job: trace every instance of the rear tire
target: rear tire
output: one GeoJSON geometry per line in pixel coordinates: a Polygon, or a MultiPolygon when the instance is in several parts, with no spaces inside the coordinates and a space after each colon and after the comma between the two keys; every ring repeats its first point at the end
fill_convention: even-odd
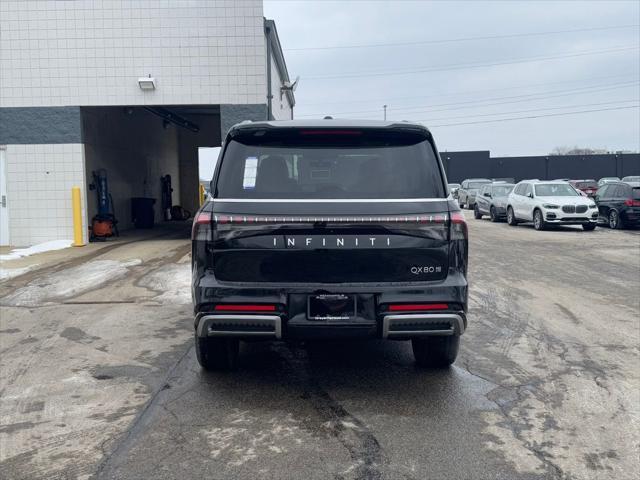
{"type": "Polygon", "coordinates": [[[495,209],[496,208],[492,206],[490,209],[490,218],[491,222],[495,222],[494,223],[498,221],[497,214],[495,209]]]}
{"type": "Polygon", "coordinates": [[[507,210],[507,221],[508,225],[513,226],[517,226],[518,222],[516,218],[512,207],[509,206],[507,210]]]}
{"type": "Polygon", "coordinates": [[[622,223],[619,214],[616,210],[612,209],[609,213],[608,218],[608,223],[610,228],[613,229],[621,229],[622,227],[622,223]]]}
{"type": "Polygon", "coordinates": [[[453,335],[451,336],[436,336],[412,339],[412,347],[416,363],[418,367],[442,368],[446,368],[455,362],[459,349],[460,335],[453,335]]]}
{"type": "Polygon", "coordinates": [[[596,226],[596,224],[594,223],[590,223],[588,224],[583,224],[582,226],[585,231],[591,231],[595,230],[596,226]]]}
{"type": "Polygon", "coordinates": [[[474,208],[474,218],[477,219],[482,219],[482,215],[479,210],[477,203],[474,208]]]}
{"type": "Polygon", "coordinates": [[[540,210],[536,209],[535,211],[534,209],[533,219],[534,227],[535,229],[540,231],[545,229],[546,228],[546,224],[543,219],[542,213],[540,210]]]}
{"type": "Polygon", "coordinates": [[[195,340],[196,354],[198,362],[203,369],[207,371],[228,371],[235,370],[238,364],[239,348],[239,339],[217,338],[201,338],[196,335],[195,340]]]}

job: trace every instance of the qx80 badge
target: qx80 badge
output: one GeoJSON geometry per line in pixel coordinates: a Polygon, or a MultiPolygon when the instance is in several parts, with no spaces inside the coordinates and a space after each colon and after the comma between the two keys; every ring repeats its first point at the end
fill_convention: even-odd
{"type": "Polygon", "coordinates": [[[425,265],[421,265],[419,266],[412,266],[410,269],[411,273],[415,275],[427,274],[440,273],[442,272],[442,267],[440,266],[425,265]]]}

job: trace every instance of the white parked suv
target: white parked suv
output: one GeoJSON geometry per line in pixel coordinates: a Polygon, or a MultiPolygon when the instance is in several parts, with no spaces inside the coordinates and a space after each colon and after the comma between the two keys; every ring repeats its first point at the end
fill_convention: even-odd
{"type": "Polygon", "coordinates": [[[586,230],[595,230],[598,218],[598,208],[592,199],[580,195],[569,183],[562,181],[550,181],[526,180],[518,183],[508,197],[507,204],[507,221],[509,225],[514,226],[521,222],[533,222],[535,230],[543,230],[550,225],[581,225],[586,230]]]}

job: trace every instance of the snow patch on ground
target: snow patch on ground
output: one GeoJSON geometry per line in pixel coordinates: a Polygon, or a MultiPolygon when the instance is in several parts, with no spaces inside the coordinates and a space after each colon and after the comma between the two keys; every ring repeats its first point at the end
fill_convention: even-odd
{"type": "Polygon", "coordinates": [[[14,277],[22,275],[38,266],[36,265],[31,265],[31,266],[19,268],[8,268],[10,269],[0,267],[0,282],[14,277]]]}
{"type": "Polygon", "coordinates": [[[14,249],[7,254],[0,255],[0,261],[7,261],[29,256],[39,253],[63,249],[70,247],[74,242],[70,240],[55,240],[53,241],[46,242],[25,248],[20,248],[14,249]]]}
{"type": "Polygon", "coordinates": [[[191,292],[190,288],[191,276],[191,269],[189,263],[177,263],[179,264],[168,265],[156,270],[145,276],[139,281],[139,285],[159,293],[154,299],[164,304],[187,304],[191,303],[191,292]]]}
{"type": "Polygon", "coordinates": [[[21,306],[36,306],[56,299],[73,297],[93,289],[103,284],[126,276],[129,268],[142,263],[140,259],[134,259],[124,262],[113,260],[96,260],[77,266],[48,274],[41,278],[34,280],[24,287],[3,298],[1,303],[6,305],[21,306]]]}
{"type": "Polygon", "coordinates": [[[241,411],[220,419],[220,426],[202,431],[207,440],[210,451],[209,455],[220,462],[225,462],[228,468],[236,468],[256,459],[277,454],[284,454],[303,443],[306,439],[302,438],[303,432],[297,420],[293,418],[291,414],[279,415],[265,418],[252,415],[245,411],[241,411]]]}

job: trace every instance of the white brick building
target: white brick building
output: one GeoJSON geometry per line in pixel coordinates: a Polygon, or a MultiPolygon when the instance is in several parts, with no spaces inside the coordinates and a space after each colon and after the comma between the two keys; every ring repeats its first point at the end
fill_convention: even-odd
{"type": "MultiPolygon", "coordinates": [[[[85,233],[96,208],[95,192],[89,191],[93,170],[105,168],[121,229],[130,227],[130,198],[144,196],[160,200],[160,175],[171,174],[173,182],[173,202],[193,211],[197,208],[198,182],[198,147],[219,146],[228,127],[241,120],[293,118],[294,94],[282,88],[289,78],[274,23],[263,18],[262,0],[0,0],[0,153],[2,160],[0,185],[7,200],[1,210],[3,229],[0,233],[0,244],[27,245],[49,240],[72,238],[70,190],[73,185],[81,186],[84,198],[85,233]],[[138,79],[151,76],[154,80],[155,89],[141,89],[138,79]],[[178,125],[188,120],[191,130],[178,125]]],[[[157,221],[162,217],[158,204],[155,211],[157,221]]]]}

